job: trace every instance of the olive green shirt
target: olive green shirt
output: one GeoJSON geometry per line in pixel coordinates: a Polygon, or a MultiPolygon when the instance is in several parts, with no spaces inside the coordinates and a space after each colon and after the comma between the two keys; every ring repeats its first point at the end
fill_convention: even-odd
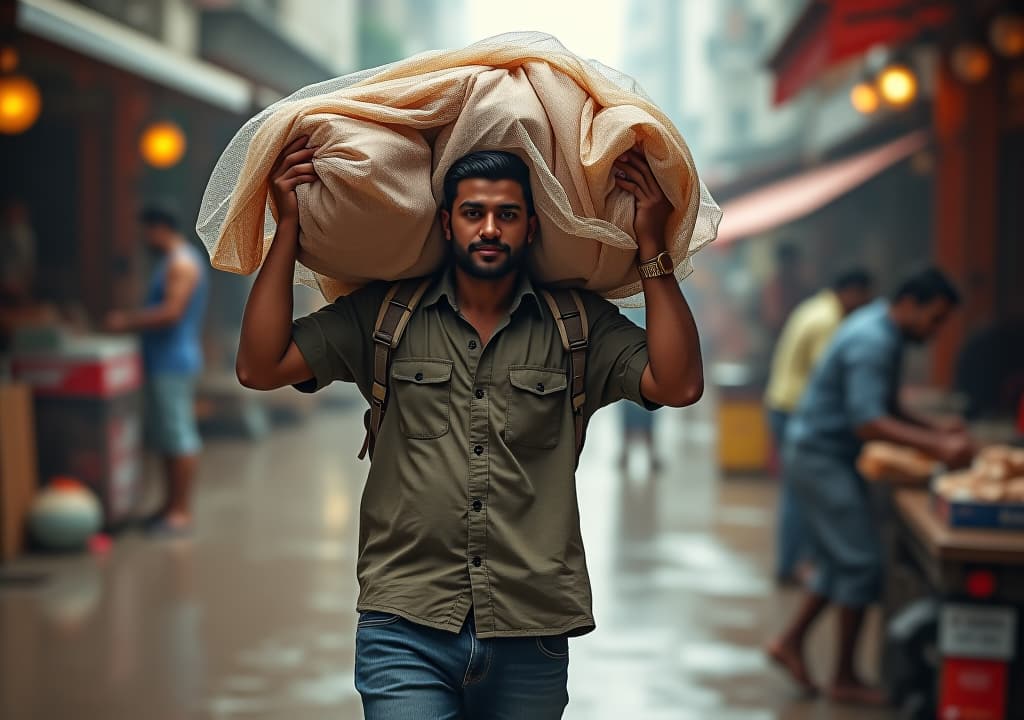
{"type": "MultiPolygon", "coordinates": [[[[392,357],[389,400],[361,501],[357,573],[360,587],[357,610],[390,612],[418,624],[458,633],[472,607],[478,637],[582,634],[593,629],[591,590],[580,529],[575,482],[576,455],[566,356],[554,317],[524,272],[509,312],[485,347],[474,328],[459,314],[451,273],[442,273],[423,297],[392,357]]],[[[299,389],[312,392],[336,380],[354,382],[367,400],[371,396],[374,325],[388,285],[376,282],[294,323],[293,338],[315,375],[299,389]]],[[[581,291],[589,321],[585,416],[623,397],[654,409],[641,395],[640,380],[648,361],[646,334],[600,296],[581,291]]]]}

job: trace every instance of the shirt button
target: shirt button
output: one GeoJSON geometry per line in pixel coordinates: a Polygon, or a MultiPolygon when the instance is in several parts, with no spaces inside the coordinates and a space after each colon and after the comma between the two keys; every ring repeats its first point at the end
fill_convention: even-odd
{"type": "Polygon", "coordinates": [[[420,371],[414,375],[416,381],[422,381],[423,379],[423,375],[420,371]]]}
{"type": "Polygon", "coordinates": [[[472,564],[476,567],[480,567],[482,563],[482,559],[478,556],[474,556],[472,559],[472,564]]]}
{"type": "Polygon", "coordinates": [[[475,454],[479,456],[483,454],[484,450],[483,446],[479,445],[476,445],[473,450],[475,454]]]}
{"type": "Polygon", "coordinates": [[[473,510],[478,512],[482,510],[482,502],[479,500],[474,500],[472,504],[472,508],[473,510]]]}
{"type": "Polygon", "coordinates": [[[545,388],[544,384],[539,382],[536,386],[536,390],[539,392],[543,392],[545,388]]]}
{"type": "Polygon", "coordinates": [[[475,392],[475,397],[478,399],[482,399],[484,396],[484,392],[483,390],[478,388],[475,392]]]}
{"type": "Polygon", "coordinates": [[[477,341],[475,340],[471,340],[468,345],[469,349],[473,350],[477,349],[478,345],[477,341]]]}

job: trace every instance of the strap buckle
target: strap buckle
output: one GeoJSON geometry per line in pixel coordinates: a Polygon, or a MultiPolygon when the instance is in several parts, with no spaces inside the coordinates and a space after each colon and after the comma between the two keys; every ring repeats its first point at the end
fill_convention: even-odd
{"type": "Polygon", "coordinates": [[[581,414],[586,401],[586,393],[584,392],[572,396],[572,405],[574,414],[581,414]]]}

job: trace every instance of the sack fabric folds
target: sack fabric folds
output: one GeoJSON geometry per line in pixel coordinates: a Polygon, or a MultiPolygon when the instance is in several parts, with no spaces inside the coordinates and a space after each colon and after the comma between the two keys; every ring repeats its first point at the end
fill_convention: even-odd
{"type": "Polygon", "coordinates": [[[295,138],[307,134],[318,148],[313,163],[322,182],[299,186],[300,247],[298,281],[319,288],[327,299],[346,294],[374,279],[392,280],[430,273],[445,260],[446,246],[438,220],[444,174],[458,158],[477,149],[507,150],[520,156],[529,167],[540,232],[530,256],[531,272],[543,282],[584,287],[614,300],[640,292],[633,236],[634,197],[613,184],[613,161],[639,142],[659,183],[674,207],[666,239],[680,280],[691,271],[690,256],[714,238],[721,213],[699,179],[687,145],[674,125],[628,76],[570,53],[553,38],[537,32],[501,35],[456,51],[437,51],[304,88],[263,111],[244,125],[221,156],[205,192],[197,229],[217,269],[247,274],[258,270],[276,229],[268,185],[271,166],[282,149],[295,138]]]}

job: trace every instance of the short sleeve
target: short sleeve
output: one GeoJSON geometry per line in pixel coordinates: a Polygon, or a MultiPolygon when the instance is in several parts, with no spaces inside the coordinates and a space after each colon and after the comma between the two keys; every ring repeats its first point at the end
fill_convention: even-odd
{"type": "Polygon", "coordinates": [[[641,379],[649,361],[646,332],[624,316],[616,306],[596,294],[581,292],[589,323],[589,347],[587,355],[586,383],[588,413],[622,399],[630,400],[650,410],[656,409],[661,406],[648,401],[643,397],[640,387],[641,379]]]}
{"type": "Polygon", "coordinates": [[[302,392],[315,392],[335,381],[354,382],[365,395],[372,381],[372,335],[378,311],[389,286],[384,283],[374,283],[336,301],[313,313],[293,321],[292,338],[315,376],[311,380],[294,386],[302,392]]]}
{"type": "Polygon", "coordinates": [[[898,357],[886,346],[876,342],[864,341],[848,344],[843,351],[843,366],[845,374],[845,410],[851,426],[856,428],[891,414],[890,402],[893,396],[893,388],[898,379],[898,357]]]}

